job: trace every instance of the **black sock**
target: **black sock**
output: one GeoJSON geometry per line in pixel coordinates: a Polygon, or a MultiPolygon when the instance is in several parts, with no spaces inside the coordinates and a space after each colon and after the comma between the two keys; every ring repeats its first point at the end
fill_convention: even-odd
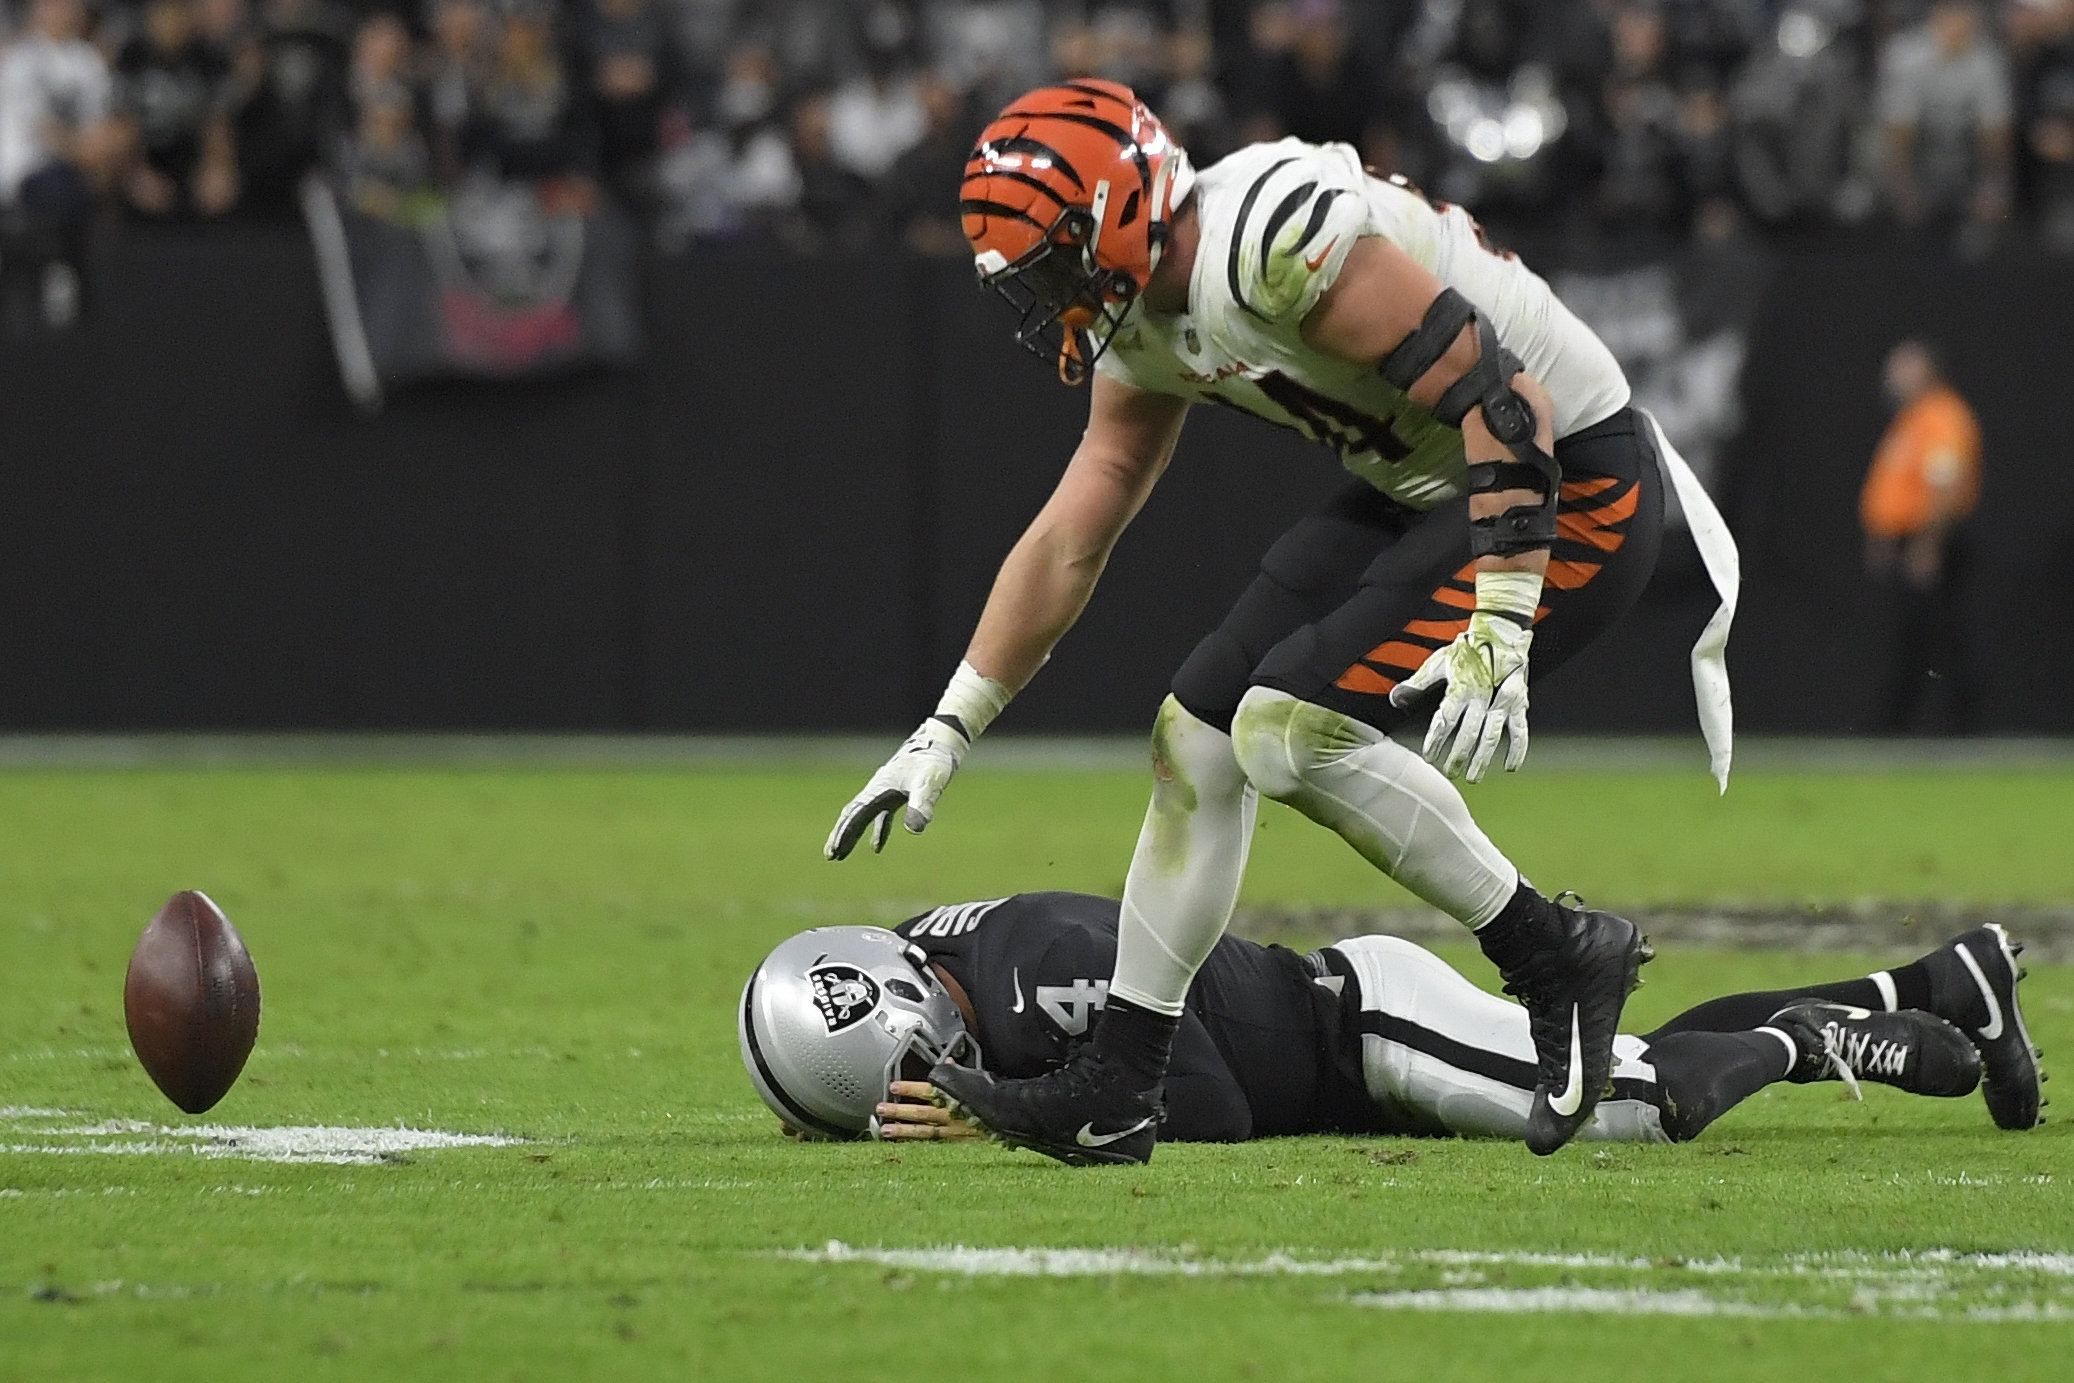
{"type": "Polygon", "coordinates": [[[1908,966],[1888,972],[1895,984],[1901,1007],[1920,1007],[1963,1029],[1971,1030],[1985,1026],[1989,1016],[1985,999],[1972,975],[1949,949],[1942,949],[1908,966]],[[1920,985],[1921,998],[1912,1003],[1906,984],[1920,985]]]}
{"type": "Polygon", "coordinates": [[[1094,1036],[1096,1050],[1104,1057],[1136,1076],[1148,1087],[1163,1078],[1170,1060],[1173,1041],[1180,1022],[1179,1017],[1168,1017],[1120,999],[1111,998],[1104,1008],[1094,1036]]]}
{"type": "Polygon", "coordinates": [[[1513,895],[1497,915],[1473,933],[1487,958],[1502,972],[1513,970],[1530,957],[1550,949],[1562,940],[1561,914],[1554,904],[1540,894],[1522,876],[1513,895]]]}
{"type": "Polygon", "coordinates": [[[1659,1041],[1651,1038],[1646,1058],[1656,1069],[1664,1133],[1674,1142],[1688,1141],[1737,1104],[1785,1075],[1790,1063],[1784,1046],[1769,1033],[1688,1031],[1673,1034],[1659,1041]]]}
{"type": "MultiPolygon", "coordinates": [[[[1740,1032],[1759,1026],[1780,1010],[1797,1002],[1816,1000],[1846,1004],[1879,1012],[1887,1011],[1886,997],[1877,983],[1869,977],[1784,990],[1741,993],[1707,1001],[1674,1017],[1646,1038],[1651,1041],[1676,1032],[1740,1032]]],[[[1888,972],[1895,990],[1897,1008],[1934,1011],[1929,971],[1921,961],[1888,972]]]]}

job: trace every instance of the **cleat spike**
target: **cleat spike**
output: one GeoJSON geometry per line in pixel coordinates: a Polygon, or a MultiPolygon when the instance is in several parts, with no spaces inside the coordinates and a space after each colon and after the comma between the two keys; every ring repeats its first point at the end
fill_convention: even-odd
{"type": "Polygon", "coordinates": [[[2010,950],[2013,955],[2020,955],[2024,952],[2026,945],[2023,941],[2017,940],[2010,943],[2010,950]]]}
{"type": "Polygon", "coordinates": [[[2028,978],[2028,967],[2019,967],[2017,971],[2017,980],[2021,981],[2028,978]]]}

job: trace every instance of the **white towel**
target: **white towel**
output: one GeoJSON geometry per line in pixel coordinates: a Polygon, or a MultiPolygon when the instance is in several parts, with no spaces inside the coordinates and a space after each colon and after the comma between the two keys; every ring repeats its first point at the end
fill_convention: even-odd
{"type": "Polygon", "coordinates": [[[1637,409],[1648,422],[1703,564],[1722,601],[1692,649],[1691,663],[1699,721],[1709,753],[1711,770],[1722,792],[1726,791],[1733,753],[1733,708],[1725,651],[1737,604],[1740,582],[1739,556],[1735,541],[1719,511],[1690,466],[1668,440],[1655,418],[1645,409],[1637,409]]]}

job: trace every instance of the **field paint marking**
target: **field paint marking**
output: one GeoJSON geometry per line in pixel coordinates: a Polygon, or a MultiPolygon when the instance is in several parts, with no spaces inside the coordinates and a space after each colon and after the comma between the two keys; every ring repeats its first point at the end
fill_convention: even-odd
{"type": "Polygon", "coordinates": [[[1026,1247],[992,1248],[957,1246],[922,1249],[856,1247],[831,1239],[822,1250],[791,1250],[779,1256],[807,1262],[864,1263],[982,1276],[1287,1274],[1330,1275],[1374,1271],[1399,1272],[1408,1264],[1447,1267],[1505,1266],[1636,1271],[1679,1271],[1718,1276],[1866,1278],[1891,1281],[1948,1277],[1951,1269],[1984,1273],[2028,1273],[2074,1278],[2074,1253],[2030,1252],[1963,1252],[1947,1249],[1876,1252],[1845,1250],[1786,1255],[1774,1264],[1747,1264],[1735,1258],[1665,1260],[1641,1256],[1542,1253],[1525,1251],[1413,1250],[1379,1256],[1315,1259],[1277,1251],[1255,1260],[1226,1261],[1144,1250],[1026,1247]]]}
{"type": "MultiPolygon", "coordinates": [[[[1844,1277],[1861,1275],[1888,1276],[1915,1266],[1932,1273],[1950,1267],[1996,1272],[2031,1272],[2060,1277],[2074,1277],[2074,1254],[2025,1251],[1997,1252],[1960,1252],[1948,1249],[1877,1252],[1843,1250],[1787,1256],[1785,1272],[1817,1272],[1824,1275],[1844,1277]]],[[[1708,1266],[1692,1262],[1686,1267],[1705,1272],[1708,1266]]]]}
{"type": "Polygon", "coordinates": [[[2074,1320],[2074,1297],[2068,1286],[2040,1284],[2036,1277],[2074,1279],[2074,1254],[2030,1252],[1962,1252],[1946,1249],[1876,1253],[1850,1250],[1784,1255],[1753,1264],[1730,1258],[1694,1260],[1517,1251],[1419,1250],[1360,1257],[1304,1258],[1280,1250],[1252,1260],[1224,1260],[1137,1249],[947,1247],[924,1249],[859,1248],[832,1239],[822,1250],[793,1250],[776,1256],[804,1262],[862,1264],[981,1277],[1176,1276],[1185,1278],[1399,1274],[1415,1268],[1442,1268],[1440,1288],[1355,1293],[1339,1299],[1377,1309],[1469,1312],[1778,1317],[1866,1316],[1976,1322],[2074,1320]],[[1571,1281],[1535,1286],[1485,1287],[1484,1267],[1688,1275],[1758,1291],[1826,1284],[1827,1300],[1803,1302],[1718,1297],[1690,1287],[1581,1286],[1571,1281]]]}
{"type": "Polygon", "coordinates": [[[129,1120],[111,1120],[96,1124],[35,1129],[38,1138],[78,1138],[80,1142],[0,1145],[9,1153],[59,1155],[183,1155],[280,1163],[308,1163],[332,1165],[375,1165],[407,1153],[469,1147],[502,1147],[526,1144],[534,1140],[504,1135],[480,1135],[408,1128],[354,1128],[319,1126],[263,1127],[203,1125],[197,1126],[161,1126],[129,1120]]]}
{"type": "Polygon", "coordinates": [[[1463,1288],[1355,1294],[1345,1298],[1352,1304],[1380,1309],[1436,1312],[1610,1314],[1616,1315],[1761,1317],[1827,1315],[1826,1311],[1790,1306],[1771,1306],[1721,1300],[1696,1291],[1625,1290],[1573,1287],[1543,1287],[1535,1288],[1463,1288]]]}
{"type": "Polygon", "coordinates": [[[1329,1274],[1362,1271],[1401,1271],[1387,1260],[1297,1260],[1276,1253],[1252,1263],[1229,1263],[1156,1254],[1127,1249],[968,1248],[964,1246],[913,1250],[854,1248],[833,1239],[822,1250],[797,1250],[781,1255],[801,1261],[828,1263],[862,1263],[975,1276],[1058,1276],[1165,1275],[1198,1276],[1289,1273],[1329,1274]]]}
{"type": "Polygon", "coordinates": [[[1985,1323],[2074,1320],[2074,1310],[2051,1304],[2040,1306],[2031,1301],[2008,1307],[1970,1307],[1965,1314],[1966,1319],[1985,1323]]]}
{"type": "Polygon", "coordinates": [[[1401,1273],[1406,1264],[1453,1266],[1472,1265],[1641,1270],[1658,1266],[1650,1259],[1598,1255],[1432,1250],[1372,1257],[1304,1258],[1278,1251],[1255,1260],[1225,1261],[1130,1249],[1026,1248],[979,1248],[963,1246],[929,1249],[861,1248],[832,1239],[822,1250],[792,1250],[779,1255],[799,1261],[826,1263],[864,1263],[977,1276],[1238,1275],[1327,1276],[1374,1272],[1401,1273]]]}
{"type": "Polygon", "coordinates": [[[39,1061],[53,1061],[77,1058],[86,1060],[133,1059],[133,1054],[129,1048],[114,1046],[84,1047],[62,1050],[52,1047],[22,1050],[7,1054],[9,1062],[39,1061]]]}

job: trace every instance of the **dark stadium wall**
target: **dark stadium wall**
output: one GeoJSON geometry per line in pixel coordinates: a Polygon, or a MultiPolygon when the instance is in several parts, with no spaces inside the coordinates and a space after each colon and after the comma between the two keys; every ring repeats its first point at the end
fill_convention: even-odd
{"type": "Polygon", "coordinates": [[[2014,253],[1982,266],[1960,266],[1943,257],[1895,253],[1806,256],[1784,264],[1751,345],[1744,383],[1747,423],[1737,449],[1724,506],[1740,540],[1747,587],[1731,658],[1743,715],[1753,727],[1837,732],[1861,726],[1875,694],[1894,613],[1863,572],[1855,504],[1865,468],[1889,414],[1876,385],[1885,351],[1903,336],[1924,335],[1939,344],[1954,383],[1979,416],[1984,434],[1983,496],[1966,534],[1975,560],[1965,589],[1983,727],[2008,733],[2074,731],[2074,588],[2059,576],[2074,545],[2074,433],[2065,422],[2074,374],[2074,263],[2014,253]]]}
{"type": "MultiPolygon", "coordinates": [[[[926,707],[954,663],[1000,556],[1042,499],[1078,433],[1085,401],[1007,341],[1005,309],[975,293],[959,264],[812,262],[715,253],[650,266],[648,366],[522,386],[448,385],[404,391],[372,420],[353,413],[337,384],[309,254],[297,235],[111,237],[94,254],[91,325],[69,335],[0,338],[0,485],[11,529],[0,555],[0,726],[9,729],[291,729],[900,730],[926,707]]],[[[2074,468],[2057,407],[2074,362],[2055,304],[2074,296],[2074,267],[2013,261],[1962,271],[1894,256],[1790,259],[1777,274],[1745,375],[1749,423],[1722,488],[1743,545],[1746,594],[1731,657],[1744,727],[1763,731],[1843,731],[1863,721],[1884,633],[1880,604],[1859,573],[1855,489],[1884,419],[1876,388],[1878,356],[1899,333],[1925,330],[1943,343],[1987,427],[1988,477],[1974,606],[1992,728],[2074,731],[2074,607],[2052,567],[2074,544],[2074,468]]],[[[1121,546],[1092,608],[1002,728],[1134,731],[1147,723],[1172,668],[1242,587],[1274,533],[1341,482],[1325,452],[1220,409],[1193,415],[1172,472],[1121,546]]],[[[1538,729],[1683,731],[1692,725],[1685,652],[1713,602],[1688,543],[1674,540],[1642,606],[1622,628],[1535,692],[1538,729]]]]}

